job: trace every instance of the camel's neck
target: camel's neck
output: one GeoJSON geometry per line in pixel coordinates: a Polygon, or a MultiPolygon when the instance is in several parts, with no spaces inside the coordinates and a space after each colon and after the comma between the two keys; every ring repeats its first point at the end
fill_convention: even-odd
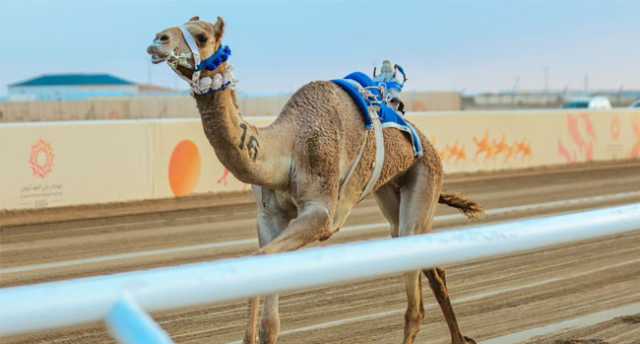
{"type": "Polygon", "coordinates": [[[282,148],[283,142],[273,135],[273,130],[258,128],[244,120],[239,113],[235,97],[235,93],[231,88],[206,95],[195,95],[196,102],[201,116],[205,134],[214,149],[217,156],[224,166],[240,181],[251,184],[272,186],[276,187],[285,183],[288,176],[289,165],[287,157],[282,155],[288,150],[282,148]]]}

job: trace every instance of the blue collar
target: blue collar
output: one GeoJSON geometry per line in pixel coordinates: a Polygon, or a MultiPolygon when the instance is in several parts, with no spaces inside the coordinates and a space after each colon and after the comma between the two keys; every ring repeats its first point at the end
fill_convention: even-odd
{"type": "Polygon", "coordinates": [[[196,71],[200,71],[204,70],[213,71],[215,70],[228,60],[231,54],[231,50],[228,46],[224,45],[219,48],[215,53],[203,61],[197,66],[196,71]]]}

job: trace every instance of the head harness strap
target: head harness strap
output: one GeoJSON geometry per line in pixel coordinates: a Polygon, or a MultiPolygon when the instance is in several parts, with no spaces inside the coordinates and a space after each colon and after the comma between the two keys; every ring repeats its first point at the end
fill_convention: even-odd
{"type": "Polygon", "coordinates": [[[185,25],[179,27],[189,48],[191,51],[194,61],[193,71],[191,83],[192,86],[197,86],[200,75],[200,71],[196,68],[200,63],[201,59],[200,58],[199,49],[193,37],[185,25]]]}
{"type": "Polygon", "coordinates": [[[179,27],[190,50],[193,58],[194,65],[191,67],[193,71],[191,80],[182,75],[178,70],[174,68],[179,76],[190,84],[195,93],[202,94],[232,86],[235,82],[230,68],[222,75],[212,78],[203,78],[206,80],[200,80],[200,73],[204,70],[214,71],[229,59],[232,50],[227,46],[221,46],[213,55],[202,61],[200,56],[199,49],[193,37],[185,24],[179,27]]]}
{"type": "Polygon", "coordinates": [[[200,58],[199,49],[193,37],[186,27],[186,25],[183,25],[179,27],[182,32],[186,42],[190,49],[193,56],[195,65],[194,67],[199,65],[201,60],[200,58]]]}

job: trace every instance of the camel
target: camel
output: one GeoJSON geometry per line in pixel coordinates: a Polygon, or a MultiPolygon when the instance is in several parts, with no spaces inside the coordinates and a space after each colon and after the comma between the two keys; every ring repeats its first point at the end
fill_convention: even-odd
{"type": "MultiPolygon", "coordinates": [[[[365,128],[362,114],[348,94],[334,83],[326,81],[309,82],[295,92],[272,124],[259,128],[244,120],[238,108],[228,56],[220,52],[229,49],[222,44],[226,22],[220,17],[212,23],[194,17],[182,26],[168,28],[158,33],[147,51],[154,63],[167,62],[177,74],[191,84],[206,136],[220,162],[239,180],[252,185],[257,199],[257,229],[259,240],[258,254],[269,254],[294,250],[315,242],[328,239],[343,226],[352,208],[364,197],[363,193],[373,173],[376,152],[374,132],[365,128]],[[212,62],[201,71],[199,67],[200,57],[212,62]]],[[[482,211],[479,205],[458,195],[442,193],[443,167],[436,151],[423,133],[419,132],[424,154],[417,157],[406,134],[393,128],[385,128],[383,132],[385,157],[381,172],[372,193],[383,214],[390,224],[390,233],[393,238],[431,232],[434,211],[439,202],[459,209],[469,217],[478,216],[482,211]]],[[[421,273],[425,275],[448,324],[452,344],[467,344],[476,342],[462,334],[449,298],[444,270],[436,267],[404,274],[407,299],[403,344],[413,344],[424,316],[421,273]]],[[[276,343],[280,327],[278,295],[265,296],[258,330],[259,307],[260,299],[249,299],[249,321],[243,343],[276,343]]]]}

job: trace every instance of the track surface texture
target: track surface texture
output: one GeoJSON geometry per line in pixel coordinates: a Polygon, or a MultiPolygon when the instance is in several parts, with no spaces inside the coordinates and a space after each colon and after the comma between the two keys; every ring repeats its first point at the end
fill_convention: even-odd
{"type": "MultiPolygon", "coordinates": [[[[640,229],[626,234],[445,267],[448,272],[448,283],[463,332],[481,342],[492,343],[594,344],[615,343],[640,344],[640,229]]],[[[237,202],[229,206],[218,202],[213,206],[192,209],[18,226],[0,227],[0,287],[13,286],[219,259],[249,254],[256,248],[255,205],[237,202]]],[[[493,222],[548,215],[640,201],[640,162],[533,173],[514,173],[492,176],[454,178],[445,184],[447,192],[461,192],[482,204],[490,213],[482,222],[493,222]]],[[[281,297],[282,332],[279,343],[401,343],[405,298],[402,278],[394,276],[350,284],[289,293],[281,297]]],[[[241,301],[152,314],[177,343],[233,343],[241,338],[246,320],[246,301],[241,301]]],[[[347,226],[324,244],[374,239],[389,236],[384,220],[372,199],[367,199],[353,211],[347,226]]],[[[90,324],[81,327],[51,331],[0,339],[0,343],[113,343],[102,324],[90,324]]],[[[417,343],[450,343],[447,328],[431,292],[424,287],[426,314],[417,343]]],[[[469,223],[451,209],[440,207],[436,213],[435,232],[469,223]]]]}

